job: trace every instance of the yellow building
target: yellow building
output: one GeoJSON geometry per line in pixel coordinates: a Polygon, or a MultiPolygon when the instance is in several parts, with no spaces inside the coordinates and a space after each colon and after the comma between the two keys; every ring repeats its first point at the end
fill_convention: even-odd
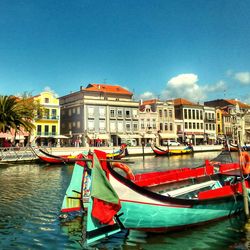
{"type": "Polygon", "coordinates": [[[42,108],[41,109],[37,114],[35,119],[34,124],[36,128],[33,134],[33,141],[34,141],[39,145],[52,146],[56,144],[57,142],[58,137],[60,134],[60,113],[59,100],[55,94],[51,91],[44,91],[39,94],[40,95],[34,96],[35,100],[39,102],[42,108]]]}

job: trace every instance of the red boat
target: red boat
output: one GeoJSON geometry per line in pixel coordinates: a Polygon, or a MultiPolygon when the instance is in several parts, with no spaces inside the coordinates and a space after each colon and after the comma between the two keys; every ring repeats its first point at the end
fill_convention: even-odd
{"type": "MultiPolygon", "coordinates": [[[[77,156],[71,155],[54,155],[47,152],[45,150],[39,149],[40,154],[37,154],[37,155],[41,161],[52,164],[71,163],[75,163],[77,160],[77,156]]],[[[114,152],[110,153],[107,153],[107,158],[114,159],[120,159],[128,155],[127,150],[127,146],[126,144],[122,144],[118,150],[114,152]]]]}
{"type": "Polygon", "coordinates": [[[188,154],[193,153],[193,148],[190,146],[184,147],[186,148],[181,148],[181,147],[177,149],[163,149],[159,147],[158,147],[155,145],[151,145],[151,147],[156,156],[168,156],[175,155],[188,154]]]}
{"type": "Polygon", "coordinates": [[[39,149],[40,153],[43,153],[41,154],[37,154],[37,155],[41,161],[48,163],[54,164],[69,163],[74,163],[76,160],[76,156],[68,155],[61,155],[59,156],[50,154],[47,152],[41,149],[39,149]]]}

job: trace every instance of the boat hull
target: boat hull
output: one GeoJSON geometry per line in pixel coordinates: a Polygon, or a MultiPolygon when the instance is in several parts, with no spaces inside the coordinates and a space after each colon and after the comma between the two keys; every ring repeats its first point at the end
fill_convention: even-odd
{"type": "Polygon", "coordinates": [[[201,205],[197,205],[190,207],[173,207],[166,205],[152,204],[136,202],[121,201],[121,209],[118,214],[122,214],[119,218],[125,228],[129,229],[133,229],[146,231],[151,232],[159,232],[170,231],[178,229],[185,228],[192,226],[199,225],[231,216],[241,210],[243,206],[243,202],[241,201],[236,202],[232,197],[231,201],[224,201],[212,204],[201,205]]]}

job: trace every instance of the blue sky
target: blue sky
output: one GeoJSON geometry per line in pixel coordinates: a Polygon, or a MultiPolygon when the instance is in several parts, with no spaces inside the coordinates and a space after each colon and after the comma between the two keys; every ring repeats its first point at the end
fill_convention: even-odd
{"type": "Polygon", "coordinates": [[[242,101],[250,103],[250,1],[214,0],[170,0],[118,0],[114,1],[108,0],[49,0],[0,0],[0,94],[8,95],[22,93],[26,91],[36,95],[48,87],[61,96],[76,91],[90,83],[103,83],[120,85],[135,93],[135,98],[147,98],[158,97],[162,99],[168,99],[180,97],[200,102],[219,98],[236,98],[242,101]]]}

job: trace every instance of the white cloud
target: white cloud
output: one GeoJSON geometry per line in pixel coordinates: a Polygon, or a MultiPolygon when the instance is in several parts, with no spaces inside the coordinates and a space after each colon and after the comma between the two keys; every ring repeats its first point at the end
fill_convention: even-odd
{"type": "Polygon", "coordinates": [[[234,79],[238,80],[240,83],[245,84],[250,84],[250,72],[239,72],[234,74],[234,79]]]}
{"type": "Polygon", "coordinates": [[[139,96],[139,99],[147,100],[152,99],[156,98],[155,97],[154,93],[148,91],[146,92],[145,92],[139,96]]]}
{"type": "Polygon", "coordinates": [[[163,91],[161,96],[167,99],[178,98],[184,98],[193,101],[200,101],[205,99],[206,95],[202,88],[199,86],[198,81],[198,77],[196,74],[190,73],[188,74],[181,74],[170,79],[167,83],[166,89],[163,91]]]}
{"type": "Polygon", "coordinates": [[[226,90],[227,88],[227,87],[224,81],[220,80],[222,81],[220,81],[213,85],[204,85],[206,86],[202,87],[203,91],[211,93],[215,93],[218,92],[218,93],[226,90]]]}

